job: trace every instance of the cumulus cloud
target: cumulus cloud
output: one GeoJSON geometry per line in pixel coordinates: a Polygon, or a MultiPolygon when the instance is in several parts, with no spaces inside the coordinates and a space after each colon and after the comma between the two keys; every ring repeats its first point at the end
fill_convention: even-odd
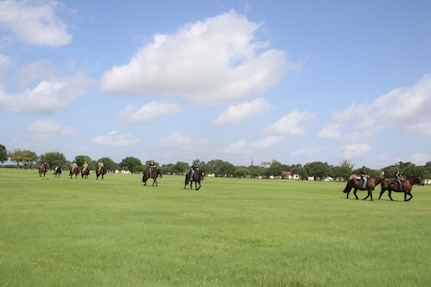
{"type": "Polygon", "coordinates": [[[117,115],[122,123],[129,123],[146,122],[151,121],[161,116],[166,115],[173,114],[177,114],[180,112],[180,108],[176,104],[172,104],[153,101],[147,104],[142,106],[136,110],[134,105],[129,105],[117,113],[117,115]]]}
{"type": "Polygon", "coordinates": [[[44,80],[38,83],[35,87],[13,95],[8,94],[4,91],[4,87],[0,87],[0,107],[12,112],[25,112],[37,114],[51,114],[57,111],[69,107],[74,100],[85,93],[87,87],[94,84],[94,81],[79,74],[74,76],[60,79],[44,80]]]}
{"type": "Polygon", "coordinates": [[[77,134],[77,131],[73,128],[53,120],[39,120],[27,126],[26,129],[32,136],[32,141],[38,141],[47,140],[55,137],[62,136],[72,136],[77,134]]]}
{"type": "Polygon", "coordinates": [[[6,0],[4,1],[0,1],[0,27],[5,27],[12,34],[12,38],[25,43],[33,45],[42,46],[42,45],[55,47],[64,45],[71,42],[72,37],[66,30],[66,26],[56,15],[56,10],[60,4],[59,2],[53,1],[44,2],[35,4],[33,1],[18,1],[6,0]]]}
{"type": "Polygon", "coordinates": [[[283,117],[265,129],[264,131],[266,134],[279,135],[288,135],[286,134],[295,135],[302,135],[306,134],[306,131],[302,124],[302,123],[314,120],[315,116],[313,113],[305,112],[293,111],[283,117]]]}
{"type": "Polygon", "coordinates": [[[350,159],[348,160],[354,159],[358,159],[363,158],[370,152],[371,148],[369,144],[365,143],[355,143],[357,144],[346,145],[339,148],[337,152],[337,157],[341,159],[350,159]]]}
{"type": "Polygon", "coordinates": [[[229,154],[250,154],[255,151],[258,150],[263,150],[268,149],[277,144],[281,142],[284,138],[285,137],[279,136],[268,136],[259,140],[247,142],[246,140],[242,139],[239,140],[231,144],[223,149],[223,152],[229,154]]]}
{"type": "Polygon", "coordinates": [[[268,49],[269,44],[256,39],[255,34],[261,25],[250,21],[233,11],[202,21],[189,24],[181,28],[174,34],[161,34],[155,35],[152,41],[136,51],[128,64],[115,66],[105,72],[101,80],[101,90],[108,93],[135,95],[172,96],[181,96],[197,105],[204,106],[213,106],[226,103],[242,101],[251,95],[260,93],[278,82],[288,69],[297,69],[298,65],[288,60],[285,51],[273,49],[268,49]]]}
{"type": "Polygon", "coordinates": [[[228,109],[215,120],[214,124],[217,125],[238,124],[248,118],[255,116],[259,114],[270,110],[272,106],[268,101],[262,98],[260,98],[252,101],[230,106],[228,109]]]}
{"type": "Polygon", "coordinates": [[[332,122],[323,128],[320,133],[321,137],[328,137],[337,135],[342,128],[347,126],[358,133],[372,135],[384,128],[392,128],[401,129],[418,134],[426,135],[430,134],[431,129],[431,115],[429,112],[431,108],[431,75],[426,75],[414,85],[410,87],[399,88],[392,90],[385,94],[379,97],[374,101],[370,103],[353,104],[341,111],[334,112],[332,116],[332,122]]]}
{"type": "Polygon", "coordinates": [[[93,137],[90,141],[91,143],[99,145],[116,147],[129,146],[137,144],[140,140],[136,138],[133,138],[130,134],[126,133],[119,133],[118,131],[114,130],[105,135],[100,135],[93,137]]]}

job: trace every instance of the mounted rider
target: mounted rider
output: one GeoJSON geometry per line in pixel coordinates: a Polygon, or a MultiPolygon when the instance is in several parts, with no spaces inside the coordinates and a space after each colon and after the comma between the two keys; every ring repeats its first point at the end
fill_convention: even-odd
{"type": "Polygon", "coordinates": [[[153,159],[152,158],[149,162],[149,167],[148,169],[149,173],[149,177],[153,176],[152,175],[152,172],[156,170],[156,165],[153,159]]]}
{"type": "Polygon", "coordinates": [[[361,170],[361,178],[363,182],[362,187],[364,189],[366,188],[367,180],[369,176],[368,177],[368,173],[365,166],[363,166],[361,170]]]}
{"type": "Polygon", "coordinates": [[[86,172],[88,168],[88,164],[87,161],[84,161],[83,165],[82,166],[82,172],[85,173],[86,172]]]}
{"type": "Polygon", "coordinates": [[[195,172],[199,170],[199,162],[198,160],[194,160],[192,165],[191,168],[190,180],[193,181],[193,177],[195,172]]]}
{"type": "Polygon", "coordinates": [[[78,166],[76,162],[77,161],[73,161],[70,165],[71,172],[72,171],[76,169],[74,168],[78,168],[78,166]]]}
{"type": "Polygon", "coordinates": [[[399,191],[403,191],[403,182],[405,179],[402,175],[399,168],[397,168],[395,175],[395,181],[397,182],[399,191]]]}

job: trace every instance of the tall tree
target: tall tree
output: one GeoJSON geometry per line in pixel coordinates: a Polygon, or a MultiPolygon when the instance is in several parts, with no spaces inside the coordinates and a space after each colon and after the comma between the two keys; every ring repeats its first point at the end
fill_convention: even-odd
{"type": "Polygon", "coordinates": [[[0,144],[0,162],[3,164],[6,160],[7,162],[8,157],[7,155],[7,151],[5,146],[0,144]]]}

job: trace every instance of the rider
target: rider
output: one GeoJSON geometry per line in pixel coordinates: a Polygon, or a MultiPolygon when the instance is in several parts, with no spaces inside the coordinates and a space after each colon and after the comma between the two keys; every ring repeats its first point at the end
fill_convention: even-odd
{"type": "Polygon", "coordinates": [[[102,160],[100,159],[98,162],[98,167],[99,169],[104,167],[104,164],[102,160]]]}
{"type": "Polygon", "coordinates": [[[398,185],[398,189],[401,191],[403,191],[402,181],[404,180],[404,177],[402,176],[400,171],[398,167],[395,174],[396,183],[397,181],[398,185]]]}
{"type": "Polygon", "coordinates": [[[70,167],[72,171],[79,166],[77,165],[76,161],[73,161],[70,165],[70,167]]]}
{"type": "Polygon", "coordinates": [[[85,173],[85,172],[88,168],[88,164],[85,160],[82,166],[82,172],[85,173]]]}
{"type": "Polygon", "coordinates": [[[57,163],[57,164],[54,171],[55,171],[56,174],[59,170],[60,168],[61,170],[61,166],[60,163],[57,163]]]}
{"type": "Polygon", "coordinates": [[[193,181],[193,178],[195,171],[199,170],[199,162],[198,160],[194,160],[194,161],[191,167],[191,171],[190,180],[193,181]]]}
{"type": "Polygon", "coordinates": [[[368,175],[367,171],[365,166],[363,166],[361,170],[361,177],[363,182],[362,187],[364,190],[366,187],[366,186],[368,175]]]}
{"type": "Polygon", "coordinates": [[[156,165],[153,159],[151,159],[149,163],[149,168],[148,170],[149,172],[150,177],[152,172],[154,169],[155,171],[156,165]]]}

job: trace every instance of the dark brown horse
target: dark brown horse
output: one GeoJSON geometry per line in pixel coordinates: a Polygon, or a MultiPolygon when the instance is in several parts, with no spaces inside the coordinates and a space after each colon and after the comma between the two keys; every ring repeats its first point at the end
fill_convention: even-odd
{"type": "Polygon", "coordinates": [[[96,170],[96,177],[97,181],[100,175],[102,180],[104,179],[104,175],[107,173],[107,169],[103,166],[99,166],[96,170]]]}
{"type": "Polygon", "coordinates": [[[39,168],[39,175],[41,178],[42,174],[45,178],[46,173],[48,170],[48,163],[45,162],[41,164],[39,168]]]}
{"type": "Polygon", "coordinates": [[[82,167],[81,170],[81,177],[83,178],[85,178],[83,177],[88,178],[89,173],[90,175],[90,170],[87,166],[87,168],[82,167]]]}
{"type": "Polygon", "coordinates": [[[346,188],[342,191],[347,194],[347,198],[349,198],[349,194],[352,188],[354,188],[353,194],[355,195],[356,199],[358,199],[357,193],[356,195],[357,190],[367,190],[368,192],[367,196],[362,199],[366,200],[369,196],[371,201],[373,200],[372,196],[372,192],[375,188],[377,185],[381,183],[383,179],[380,177],[376,177],[378,178],[368,178],[365,188],[362,187],[363,183],[362,179],[355,178],[351,178],[347,183],[346,188]]]}
{"type": "Polygon", "coordinates": [[[150,175],[150,171],[148,169],[144,171],[144,172],[142,180],[144,183],[145,186],[147,181],[150,177],[151,178],[153,179],[153,183],[152,185],[153,187],[155,183],[156,186],[158,186],[157,182],[157,178],[159,175],[161,179],[162,178],[163,170],[162,170],[158,168],[152,170],[150,175]]]}
{"type": "Polygon", "coordinates": [[[194,181],[195,183],[195,190],[199,190],[201,187],[201,182],[204,178],[204,172],[200,170],[196,170],[193,175],[193,178],[191,178],[191,170],[188,170],[185,175],[185,181],[184,190],[189,182],[190,184],[190,189],[192,189],[192,185],[194,181]],[[199,184],[199,188],[198,186],[199,184]]]}
{"type": "Polygon", "coordinates": [[[386,178],[383,181],[381,187],[381,191],[379,196],[379,200],[383,194],[386,190],[388,191],[388,195],[391,201],[393,200],[391,196],[392,191],[397,192],[404,192],[404,201],[410,201],[413,197],[411,193],[412,187],[415,184],[424,186],[424,182],[420,176],[419,175],[417,176],[411,177],[402,181],[402,190],[399,189],[398,184],[396,181],[386,178]],[[407,196],[409,196],[408,200],[407,196]]]}
{"type": "Polygon", "coordinates": [[[77,178],[77,174],[78,175],[80,171],[78,166],[72,167],[71,165],[70,170],[70,172],[69,175],[71,179],[73,176],[74,174],[76,179],[77,178]]]}

